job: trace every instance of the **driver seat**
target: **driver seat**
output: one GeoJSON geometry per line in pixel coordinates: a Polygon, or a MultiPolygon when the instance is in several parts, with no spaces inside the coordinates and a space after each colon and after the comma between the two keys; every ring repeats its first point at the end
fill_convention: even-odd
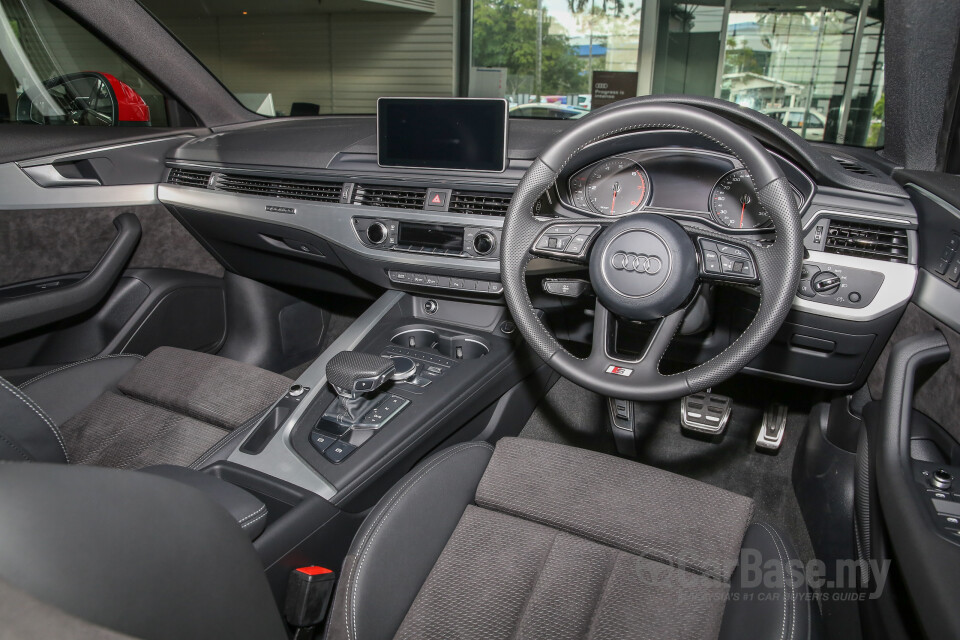
{"type": "Polygon", "coordinates": [[[343,640],[538,638],[684,638],[742,638],[792,640],[815,637],[816,624],[796,551],[788,539],[769,524],[753,522],[753,500],[700,482],[623,459],[557,444],[509,437],[494,446],[473,441],[441,451],[419,465],[376,505],[356,536],[344,564],[325,638],[343,640]]]}

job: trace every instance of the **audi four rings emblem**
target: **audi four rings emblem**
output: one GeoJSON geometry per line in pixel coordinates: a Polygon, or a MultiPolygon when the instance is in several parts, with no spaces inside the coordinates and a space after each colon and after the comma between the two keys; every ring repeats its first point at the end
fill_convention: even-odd
{"type": "Polygon", "coordinates": [[[642,254],[628,253],[620,251],[614,254],[611,258],[611,265],[616,270],[631,272],[644,273],[651,275],[655,275],[661,271],[663,264],[661,258],[654,256],[649,256],[642,254]]]}

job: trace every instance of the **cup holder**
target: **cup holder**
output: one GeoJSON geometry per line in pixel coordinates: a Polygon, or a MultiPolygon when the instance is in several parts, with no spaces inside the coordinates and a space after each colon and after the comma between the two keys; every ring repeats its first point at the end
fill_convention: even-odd
{"type": "Polygon", "coordinates": [[[443,355],[449,358],[457,360],[470,360],[482,357],[489,353],[489,348],[477,339],[460,336],[449,338],[441,338],[437,350],[443,355]]]}
{"type": "Polygon", "coordinates": [[[400,331],[390,340],[393,344],[407,348],[434,352],[454,360],[473,360],[487,355],[490,351],[490,347],[480,338],[467,335],[460,335],[416,326],[400,331]]]}
{"type": "Polygon", "coordinates": [[[439,341],[439,336],[435,331],[428,329],[410,329],[399,333],[392,338],[391,342],[396,345],[408,348],[424,350],[429,350],[435,348],[439,341]]]}

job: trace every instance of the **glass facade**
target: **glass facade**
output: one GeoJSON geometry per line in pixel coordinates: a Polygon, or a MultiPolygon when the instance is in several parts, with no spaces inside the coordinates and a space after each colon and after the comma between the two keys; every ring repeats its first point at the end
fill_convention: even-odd
{"type": "MultiPolygon", "coordinates": [[[[192,51],[248,109],[267,116],[374,113],[380,96],[446,96],[501,97],[509,101],[513,117],[577,119],[595,108],[629,97],[652,94],[685,94],[717,97],[763,112],[810,140],[869,146],[883,146],[883,18],[881,0],[700,0],[396,0],[247,0],[241,4],[231,0],[141,0],[142,4],[192,51]]],[[[166,124],[164,97],[127,62],[45,0],[1,0],[0,49],[6,64],[0,67],[0,121],[34,124],[115,125],[166,124]],[[130,120],[131,104],[145,114],[130,120]]]]}

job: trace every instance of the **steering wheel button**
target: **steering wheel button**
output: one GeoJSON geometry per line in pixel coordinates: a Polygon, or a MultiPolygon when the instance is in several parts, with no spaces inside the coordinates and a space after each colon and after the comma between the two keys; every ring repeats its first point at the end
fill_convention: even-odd
{"type": "Polygon", "coordinates": [[[578,227],[574,226],[554,226],[549,228],[549,233],[553,234],[562,235],[573,235],[578,233],[578,227]]]}
{"type": "Polygon", "coordinates": [[[749,255],[746,251],[740,248],[728,245],[717,243],[717,247],[721,253],[730,255],[735,256],[741,258],[748,259],[749,255]]]}
{"type": "Polygon", "coordinates": [[[704,251],[704,271],[711,273],[721,273],[721,263],[718,254],[714,251],[704,251]]]}
{"type": "Polygon", "coordinates": [[[582,250],[588,238],[587,236],[583,235],[576,235],[570,243],[565,249],[565,253],[575,254],[579,254],[582,250]]]}

